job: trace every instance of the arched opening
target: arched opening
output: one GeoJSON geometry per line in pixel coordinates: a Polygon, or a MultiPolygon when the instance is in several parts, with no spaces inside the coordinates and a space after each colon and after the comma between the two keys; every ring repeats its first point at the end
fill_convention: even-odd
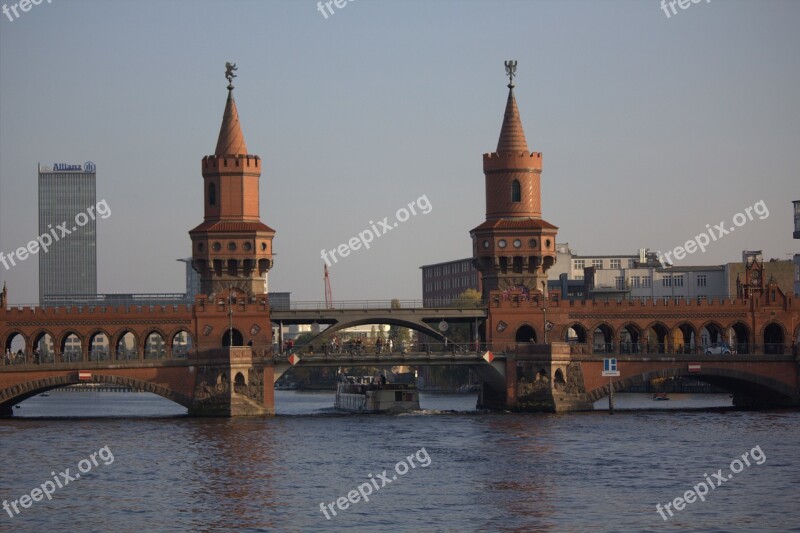
{"type": "Polygon", "coordinates": [[[601,324],[595,328],[592,335],[592,339],[593,349],[595,353],[613,353],[613,330],[606,324],[601,324]]]}
{"type": "Polygon", "coordinates": [[[62,341],[60,349],[62,356],[63,362],[74,362],[81,361],[83,357],[83,351],[80,338],[74,333],[69,333],[62,341]]]}
{"type": "Polygon", "coordinates": [[[242,333],[238,330],[234,328],[232,331],[233,333],[233,343],[231,343],[231,330],[227,328],[223,336],[222,343],[222,347],[239,346],[244,346],[244,341],[242,333]]]}
{"type": "Polygon", "coordinates": [[[108,360],[109,356],[109,341],[107,335],[102,332],[98,332],[90,336],[89,347],[89,361],[101,361],[108,360]]]}
{"type": "Polygon", "coordinates": [[[144,359],[163,359],[166,355],[165,342],[163,336],[157,332],[151,332],[146,339],[144,347],[144,359]]]}
{"type": "Polygon", "coordinates": [[[517,329],[515,337],[515,341],[518,343],[537,343],[537,338],[535,330],[529,325],[524,325],[517,329]]]}
{"type": "Polygon", "coordinates": [[[731,349],[735,350],[737,354],[750,354],[750,331],[747,325],[741,322],[732,324],[731,329],[733,333],[733,341],[731,349]]]}
{"type": "Polygon", "coordinates": [[[700,329],[700,344],[704,352],[711,344],[724,342],[722,328],[717,324],[712,322],[705,325],[700,329]]]}
{"type": "Polygon", "coordinates": [[[569,343],[576,344],[585,344],[587,341],[587,335],[586,330],[581,324],[575,323],[568,328],[566,332],[566,336],[565,341],[569,343]]]}
{"type": "Polygon", "coordinates": [[[235,387],[242,387],[246,386],[246,383],[244,375],[241,372],[237,372],[234,379],[234,383],[235,387]]]}
{"type": "Polygon", "coordinates": [[[188,355],[192,348],[192,337],[187,331],[181,331],[174,335],[172,342],[172,357],[178,359],[185,359],[188,355]]]}
{"type": "Polygon", "coordinates": [[[521,186],[519,180],[513,180],[511,187],[511,200],[513,203],[517,203],[521,202],[521,186]]]}
{"type": "Polygon", "coordinates": [[[116,347],[116,356],[117,360],[129,360],[138,359],[138,346],[137,339],[133,333],[128,331],[118,339],[116,347]]]}
{"type": "Polygon", "coordinates": [[[628,324],[621,329],[619,335],[620,349],[620,353],[640,353],[640,339],[641,333],[639,328],[632,324],[628,324]]]}
{"type": "Polygon", "coordinates": [[[34,362],[47,363],[52,363],[55,359],[55,345],[54,338],[49,333],[43,332],[36,337],[33,344],[34,349],[33,354],[34,358],[34,362]]]}
{"type": "Polygon", "coordinates": [[[672,337],[672,341],[675,352],[679,354],[690,354],[695,353],[697,340],[694,327],[689,323],[684,322],[678,325],[673,332],[672,337]]]}
{"type": "Polygon", "coordinates": [[[782,327],[778,324],[773,322],[768,325],[764,330],[764,354],[779,354],[783,353],[784,337],[784,332],[782,327]]]}
{"type": "Polygon", "coordinates": [[[25,363],[26,339],[21,333],[13,333],[6,338],[4,349],[5,364],[21,364],[25,363]]]}
{"type": "Polygon", "coordinates": [[[216,191],[216,187],[214,183],[210,183],[208,189],[208,201],[210,206],[215,206],[217,201],[216,196],[217,196],[216,191]]]}
{"type": "Polygon", "coordinates": [[[563,372],[560,368],[558,369],[557,369],[554,375],[554,388],[558,389],[562,387],[566,384],[563,372]]]}
{"type": "Polygon", "coordinates": [[[662,323],[656,323],[647,328],[646,334],[647,353],[666,353],[668,348],[667,344],[668,330],[662,323]]]}

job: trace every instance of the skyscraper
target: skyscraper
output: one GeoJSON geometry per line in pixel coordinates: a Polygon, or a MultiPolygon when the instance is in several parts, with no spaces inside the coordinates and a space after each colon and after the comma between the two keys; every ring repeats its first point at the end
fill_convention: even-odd
{"type": "Polygon", "coordinates": [[[96,222],[94,212],[96,204],[96,169],[94,163],[88,162],[83,165],[63,164],[57,163],[51,168],[39,165],[38,185],[39,205],[39,235],[50,235],[52,242],[48,249],[39,251],[39,296],[41,306],[57,299],[60,305],[70,304],[66,296],[74,296],[76,301],[97,294],[96,222]]]}

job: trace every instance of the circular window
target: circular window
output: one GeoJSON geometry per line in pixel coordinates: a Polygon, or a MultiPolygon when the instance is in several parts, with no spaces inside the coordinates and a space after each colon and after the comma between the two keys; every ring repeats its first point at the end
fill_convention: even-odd
{"type": "Polygon", "coordinates": [[[484,248],[489,248],[490,244],[490,241],[488,240],[484,240],[483,243],[484,248]]]}
{"type": "Polygon", "coordinates": [[[246,251],[250,251],[252,248],[252,246],[250,242],[245,242],[243,245],[243,249],[246,251]]]}
{"type": "Polygon", "coordinates": [[[229,242],[228,246],[228,250],[233,251],[237,250],[237,246],[235,242],[229,242]]]}
{"type": "Polygon", "coordinates": [[[218,251],[221,250],[221,245],[219,242],[215,242],[212,247],[214,251],[218,251]]]}
{"type": "Polygon", "coordinates": [[[520,248],[522,244],[521,240],[517,239],[516,238],[513,242],[513,246],[516,248],[520,248]]]}
{"type": "Polygon", "coordinates": [[[537,244],[537,243],[536,239],[531,239],[529,242],[530,247],[532,248],[536,248],[537,244]]]}
{"type": "Polygon", "coordinates": [[[505,240],[503,239],[502,239],[498,241],[498,247],[503,248],[505,248],[507,244],[505,240]]]}

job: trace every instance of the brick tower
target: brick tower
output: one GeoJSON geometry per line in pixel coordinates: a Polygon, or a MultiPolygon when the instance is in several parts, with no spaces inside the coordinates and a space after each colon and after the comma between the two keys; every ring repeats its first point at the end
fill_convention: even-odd
{"type": "Polygon", "coordinates": [[[514,93],[513,79],[516,74],[516,61],[507,61],[505,65],[509,81],[509,92],[502,126],[496,152],[483,154],[483,162],[486,190],[486,221],[470,232],[473,242],[473,256],[477,269],[482,273],[484,298],[493,290],[520,289],[524,291],[546,291],[547,270],[556,262],[556,227],[541,218],[540,180],[542,165],[542,153],[529,152],[514,93]]]}
{"type": "Polygon", "coordinates": [[[219,293],[232,287],[249,295],[267,293],[267,275],[273,263],[272,242],[275,232],[260,221],[259,198],[259,181],[261,173],[261,160],[259,156],[248,154],[241,128],[237,109],[233,96],[232,82],[237,65],[228,63],[226,74],[228,81],[228,95],[216,149],[214,155],[204,157],[202,161],[202,172],[204,187],[204,222],[191,231],[193,268],[201,275],[201,292],[207,295],[219,293]]]}

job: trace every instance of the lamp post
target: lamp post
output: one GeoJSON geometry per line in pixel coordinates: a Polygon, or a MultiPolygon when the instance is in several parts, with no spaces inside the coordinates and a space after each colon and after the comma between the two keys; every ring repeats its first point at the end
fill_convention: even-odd
{"type": "Polygon", "coordinates": [[[546,281],[542,281],[543,291],[542,289],[543,305],[542,309],[544,316],[544,329],[543,327],[544,335],[544,344],[547,344],[547,333],[548,323],[547,319],[546,298],[546,281]]]}
{"type": "Polygon", "coordinates": [[[229,349],[233,347],[233,305],[235,301],[235,298],[233,294],[233,289],[229,285],[229,292],[228,296],[229,310],[229,349]]]}

